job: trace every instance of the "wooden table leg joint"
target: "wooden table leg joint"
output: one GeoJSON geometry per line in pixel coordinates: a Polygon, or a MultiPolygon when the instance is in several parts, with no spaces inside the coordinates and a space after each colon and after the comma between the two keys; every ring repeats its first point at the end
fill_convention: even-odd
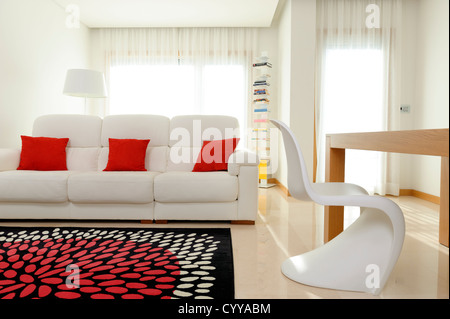
{"type": "MultiPolygon", "coordinates": [[[[437,156],[441,157],[440,213],[439,218],[439,242],[448,248],[449,242],[449,128],[443,129],[396,131],[370,132],[358,133],[330,134],[326,136],[326,171],[325,182],[344,182],[345,172],[345,149],[355,149],[384,152],[437,156]]],[[[324,239],[325,243],[332,239],[343,231],[343,207],[325,207],[325,218],[324,239]]]]}

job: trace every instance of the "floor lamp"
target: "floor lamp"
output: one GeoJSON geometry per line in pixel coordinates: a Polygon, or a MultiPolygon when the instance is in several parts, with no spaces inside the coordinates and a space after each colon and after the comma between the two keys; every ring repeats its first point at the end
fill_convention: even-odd
{"type": "Polygon", "coordinates": [[[66,95],[85,98],[85,115],[87,112],[87,98],[103,98],[107,97],[107,92],[106,88],[105,79],[103,73],[98,71],[85,69],[71,69],[67,71],[63,93],[66,95]]]}

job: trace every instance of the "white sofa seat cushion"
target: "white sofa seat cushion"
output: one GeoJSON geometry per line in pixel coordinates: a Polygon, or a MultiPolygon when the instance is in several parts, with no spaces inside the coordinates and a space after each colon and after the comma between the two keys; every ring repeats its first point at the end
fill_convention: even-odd
{"type": "Polygon", "coordinates": [[[222,171],[216,172],[169,172],[159,175],[155,178],[155,201],[160,202],[184,203],[201,202],[229,202],[237,200],[238,188],[238,178],[222,171]]]}
{"type": "Polygon", "coordinates": [[[154,177],[161,173],[155,172],[135,172],[121,171],[119,172],[81,172],[73,175],[69,178],[68,185],[68,192],[69,200],[75,203],[128,203],[137,204],[150,203],[154,201],[153,192],[154,177]]]}
{"type": "Polygon", "coordinates": [[[68,200],[67,187],[68,176],[72,173],[68,171],[7,171],[5,172],[0,172],[0,202],[19,202],[52,203],[65,202],[68,200]]]}

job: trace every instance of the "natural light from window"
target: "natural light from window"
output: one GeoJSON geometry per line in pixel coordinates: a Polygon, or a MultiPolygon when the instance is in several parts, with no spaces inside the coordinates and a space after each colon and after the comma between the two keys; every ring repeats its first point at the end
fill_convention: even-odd
{"type": "Polygon", "coordinates": [[[147,114],[164,115],[170,117],[183,114],[191,114],[196,111],[194,103],[194,68],[190,66],[166,65],[156,65],[146,66],[139,65],[137,66],[116,66],[111,68],[110,85],[110,114],[147,114]]]}
{"type": "Polygon", "coordinates": [[[246,86],[244,82],[244,70],[243,66],[237,65],[207,65],[204,69],[204,79],[205,79],[203,87],[204,93],[204,114],[227,115],[237,117],[239,119],[241,129],[243,127],[246,111],[247,110],[245,102],[246,86]]]}
{"type": "MultiPolygon", "coordinates": [[[[383,90],[384,81],[383,76],[383,56],[381,50],[373,49],[334,49],[327,51],[325,74],[324,101],[324,120],[325,134],[332,133],[364,132],[369,131],[384,131],[383,90]]],[[[347,150],[346,155],[346,181],[358,184],[362,186],[371,193],[375,192],[374,186],[379,177],[380,159],[378,152],[368,152],[347,150]]]]}
{"type": "Polygon", "coordinates": [[[150,114],[163,115],[171,118],[176,115],[197,114],[227,115],[235,117],[239,120],[241,132],[245,127],[247,104],[247,88],[245,84],[245,68],[241,65],[206,65],[199,67],[187,65],[128,65],[124,66],[115,66],[111,68],[110,79],[110,97],[109,114],[150,114]]]}

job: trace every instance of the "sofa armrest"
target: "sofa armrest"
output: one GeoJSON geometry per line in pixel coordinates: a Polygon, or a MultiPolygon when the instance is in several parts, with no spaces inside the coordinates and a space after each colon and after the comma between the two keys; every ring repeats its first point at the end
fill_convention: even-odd
{"type": "Polygon", "coordinates": [[[15,170],[16,170],[19,165],[20,161],[20,153],[21,153],[20,149],[10,149],[0,148],[0,171],[15,170]]]}
{"type": "Polygon", "coordinates": [[[234,153],[231,154],[228,161],[228,174],[235,176],[239,175],[241,165],[242,166],[259,166],[259,159],[258,155],[254,152],[247,149],[236,149],[234,153]]]}

